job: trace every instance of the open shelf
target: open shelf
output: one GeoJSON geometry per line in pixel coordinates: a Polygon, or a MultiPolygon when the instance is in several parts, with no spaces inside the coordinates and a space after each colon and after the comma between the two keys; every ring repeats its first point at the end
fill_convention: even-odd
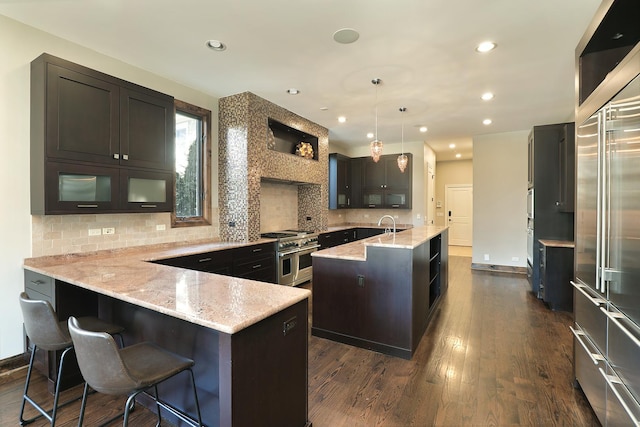
{"type": "Polygon", "coordinates": [[[318,137],[306,133],[288,126],[273,119],[268,118],[268,126],[270,131],[269,140],[267,144],[268,148],[272,150],[318,161],[318,137]]]}

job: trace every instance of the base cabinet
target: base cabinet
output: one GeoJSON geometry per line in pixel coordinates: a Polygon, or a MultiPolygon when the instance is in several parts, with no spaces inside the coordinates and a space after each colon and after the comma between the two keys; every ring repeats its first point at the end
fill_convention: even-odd
{"type": "Polygon", "coordinates": [[[540,297],[551,309],[556,310],[573,312],[573,288],[570,283],[573,279],[574,255],[574,243],[566,241],[540,240],[540,289],[539,293],[540,297]]]}

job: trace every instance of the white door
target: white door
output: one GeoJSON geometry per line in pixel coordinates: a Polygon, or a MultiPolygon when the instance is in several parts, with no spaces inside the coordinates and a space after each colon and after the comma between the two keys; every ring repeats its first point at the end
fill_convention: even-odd
{"type": "Polygon", "coordinates": [[[460,246],[472,246],[473,193],[472,190],[472,185],[446,185],[445,208],[446,223],[449,227],[449,244],[460,246]]]}

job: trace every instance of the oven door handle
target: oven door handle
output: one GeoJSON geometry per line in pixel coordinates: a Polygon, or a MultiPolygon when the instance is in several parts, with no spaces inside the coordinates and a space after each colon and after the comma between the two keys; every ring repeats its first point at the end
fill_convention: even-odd
{"type": "Polygon", "coordinates": [[[299,249],[299,252],[304,252],[304,254],[308,253],[309,252],[313,252],[320,248],[320,247],[319,243],[318,245],[304,247],[299,249]]]}

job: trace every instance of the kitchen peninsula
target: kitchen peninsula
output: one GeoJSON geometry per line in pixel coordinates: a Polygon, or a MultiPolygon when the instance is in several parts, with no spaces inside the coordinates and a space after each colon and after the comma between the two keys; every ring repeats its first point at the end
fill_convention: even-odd
{"type": "Polygon", "coordinates": [[[313,253],[313,309],[312,334],[318,336],[404,358],[410,359],[426,329],[429,320],[447,288],[448,252],[448,227],[422,226],[400,232],[384,234],[326,249],[313,253]]]}
{"type": "MultiPolygon", "coordinates": [[[[43,287],[43,294],[49,291],[61,320],[73,315],[96,315],[125,326],[124,340],[126,345],[145,340],[153,341],[170,350],[195,360],[195,374],[203,420],[207,426],[280,426],[303,427],[308,424],[307,360],[308,338],[308,290],[225,276],[158,264],[150,261],[232,248],[243,244],[211,243],[211,244],[144,247],[92,253],[27,259],[24,264],[26,281],[43,287]]],[[[193,414],[194,408],[188,393],[181,393],[189,382],[176,377],[175,381],[160,388],[160,395],[182,411],[193,414]]],[[[250,244],[273,242],[272,238],[250,244]]]]}

